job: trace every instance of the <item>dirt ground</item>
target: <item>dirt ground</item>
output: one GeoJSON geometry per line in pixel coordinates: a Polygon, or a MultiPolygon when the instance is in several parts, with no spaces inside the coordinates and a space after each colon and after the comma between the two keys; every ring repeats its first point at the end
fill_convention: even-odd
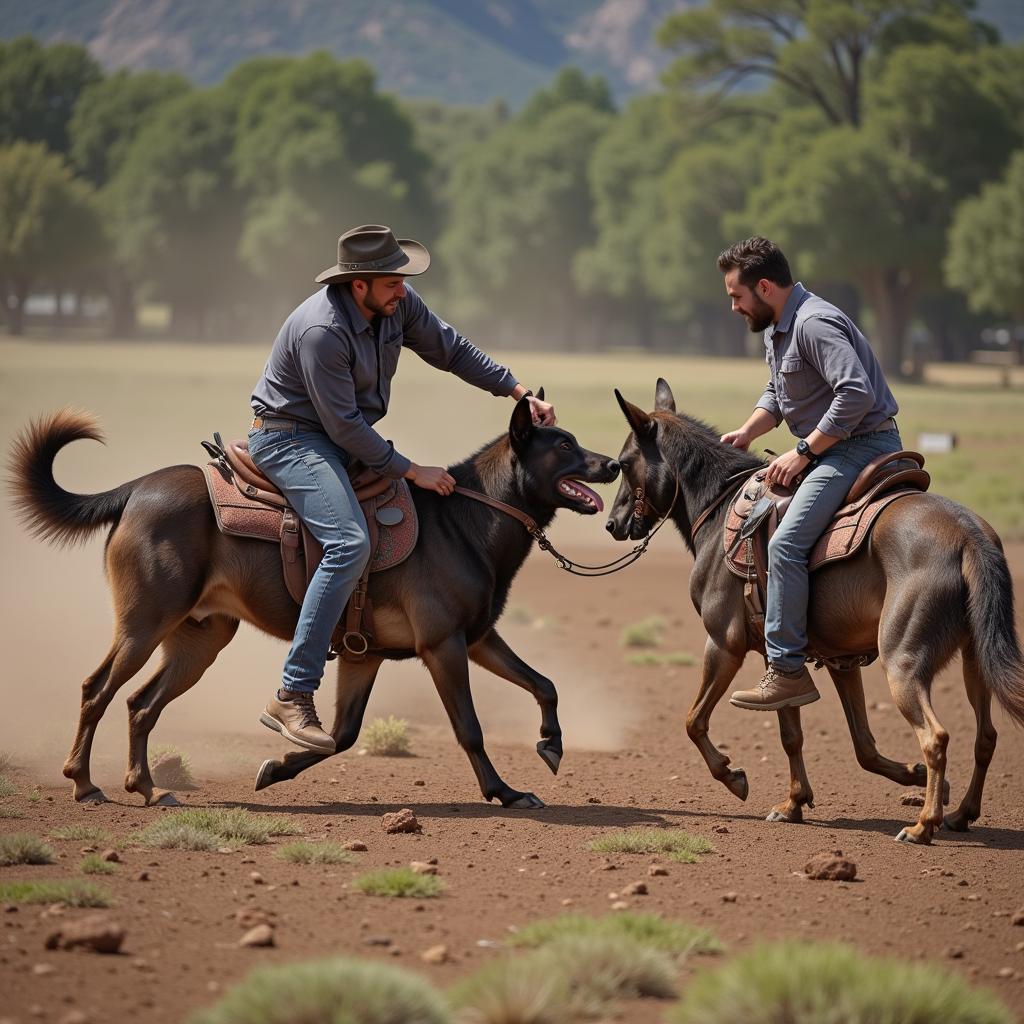
{"type": "MultiPolygon", "coordinates": [[[[90,1021],[178,1022],[254,968],[340,953],[401,963],[443,987],[498,955],[493,946],[517,925],[564,910],[608,913],[613,894],[632,881],[647,881],[650,894],[626,899],[631,907],[708,926],[732,953],[771,938],[842,939],[871,954],[937,962],[995,990],[1015,1010],[1024,1014],[1024,929],[1011,926],[1010,914],[1024,906],[1024,740],[1000,712],[1001,739],[989,777],[983,816],[970,834],[941,833],[931,848],[898,845],[892,838],[918,811],[899,802],[906,790],[858,769],[835,691],[821,673],[822,700],[804,710],[805,753],[817,803],[804,825],[767,824],[763,816],[785,794],[788,776],[774,718],[721,706],[712,721],[712,737],[750,777],[750,797],[742,804],[710,777],[682,724],[698,683],[698,668],[630,666],[619,638],[623,627],[653,614],[669,623],[662,649],[700,654],[704,635],[686,595],[689,561],[678,538],[664,532],[643,562],[617,577],[584,581],[561,574],[545,556],[534,552],[515,585],[503,633],[517,651],[558,683],[567,752],[555,778],[532,750],[540,720],[527,694],[475,670],[474,688],[492,759],[509,784],[537,792],[548,804],[542,811],[508,811],[483,803],[425,671],[409,664],[383,669],[367,716],[397,713],[411,722],[414,757],[381,759],[349,751],[289,782],[255,794],[251,785],[261,760],[284,753],[282,741],[255,721],[284,649],[244,629],[199,686],[168,712],[153,738],[175,742],[193,757],[200,785],[178,795],[186,806],[239,806],[289,815],[311,839],[362,840],[369,849],[348,866],[292,866],[275,858],[273,844],[228,854],[125,848],[117,875],[98,879],[116,896],[112,915],[128,929],[122,956],[46,952],[43,941],[61,920],[89,913],[74,909],[57,918],[37,906],[3,914],[0,965],[4,1021],[61,1020],[76,1008],[90,1021]],[[669,864],[667,877],[647,877],[649,857],[605,856],[586,850],[590,839],[635,826],[679,827],[712,840],[717,851],[694,865],[669,864]],[[448,890],[436,900],[392,900],[355,894],[346,884],[364,870],[435,857],[448,890]],[[850,885],[807,881],[798,874],[812,853],[838,847],[858,863],[858,880],[850,885]],[[239,948],[235,911],[249,907],[277,914],[276,949],[239,948]],[[403,807],[412,808],[424,826],[420,835],[385,835],[380,815],[403,807]],[[449,947],[450,962],[429,967],[419,955],[438,943],[449,947]]],[[[0,821],[0,830],[42,834],[75,821],[103,827],[123,840],[167,810],[144,808],[120,789],[124,757],[109,743],[99,751],[94,778],[113,801],[97,807],[75,805],[58,773],[77,709],[76,680],[66,679],[32,710],[42,740],[10,742],[20,794],[5,801],[23,817],[0,821]],[[39,800],[22,795],[38,784],[39,800]]],[[[951,734],[948,771],[956,803],[972,771],[973,719],[955,664],[936,684],[936,709],[951,734]]],[[[893,706],[879,669],[865,671],[872,726],[884,754],[910,761],[919,759],[913,734],[893,706]]],[[[104,610],[86,606],[68,628],[85,673],[102,652],[104,610]]],[[[82,841],[52,841],[62,857],[57,865],[0,869],[1,880],[67,877],[77,869],[82,841]]],[[[664,1004],[635,1003],[621,1009],[621,1020],[660,1021],[664,1004]]],[[[1009,547],[1017,595],[1024,594],[1024,545],[1009,547]]],[[[106,734],[125,731],[121,697],[109,710],[106,734]]],[[[739,682],[754,682],[760,666],[750,657],[739,682]]],[[[683,973],[706,969],[713,961],[697,957],[683,973]]]]}

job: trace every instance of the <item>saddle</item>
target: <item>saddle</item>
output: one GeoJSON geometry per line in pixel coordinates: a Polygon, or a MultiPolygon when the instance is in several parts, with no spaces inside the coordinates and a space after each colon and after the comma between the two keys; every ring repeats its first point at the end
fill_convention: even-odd
{"type": "MultiPolygon", "coordinates": [[[[279,544],[284,581],[291,597],[301,606],[308,584],[324,556],[322,548],[274,484],[261,473],[251,458],[245,438],[224,443],[217,432],[212,442],[201,442],[212,458],[203,468],[218,527],[223,533],[279,544]]],[[[349,466],[349,477],[368,526],[371,555],[332,638],[331,657],[340,653],[347,661],[361,661],[371,646],[374,631],[373,608],[367,592],[369,575],[398,565],[410,556],[418,540],[418,518],[407,481],[386,478],[358,462],[349,466]]]]}
{"type": "MultiPolygon", "coordinates": [[[[796,489],[779,485],[765,486],[766,470],[760,469],[744,481],[728,508],[723,533],[724,556],[729,571],[745,580],[744,597],[748,628],[763,646],[768,556],[768,543],[789,506],[796,489]]],[[[927,491],[931,477],[924,469],[924,457],[915,452],[901,451],[878,457],[865,467],[851,486],[844,503],[811,551],[808,564],[809,572],[853,556],[868,538],[879,515],[889,504],[907,495],[927,491]]],[[[877,650],[841,658],[823,658],[808,652],[819,663],[844,668],[868,664],[877,657],[877,650]]]]}

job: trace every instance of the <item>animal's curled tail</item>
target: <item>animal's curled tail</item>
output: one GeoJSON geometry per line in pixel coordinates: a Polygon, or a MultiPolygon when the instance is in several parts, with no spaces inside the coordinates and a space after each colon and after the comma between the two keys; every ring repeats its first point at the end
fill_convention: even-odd
{"type": "Polygon", "coordinates": [[[104,440],[96,420],[88,413],[66,408],[36,420],[17,436],[12,445],[9,462],[9,484],[14,496],[13,504],[16,512],[31,533],[59,545],[68,545],[84,539],[98,528],[118,522],[135,485],[134,481],[102,493],[90,495],[74,494],[63,489],[54,479],[53,464],[58,450],[78,439],[104,440]]]}
{"type": "Polygon", "coordinates": [[[968,588],[968,615],[975,654],[982,677],[1007,712],[1018,725],[1024,726],[1024,661],[1015,625],[1012,581],[1005,557],[997,542],[982,534],[964,549],[963,563],[964,575],[968,588]]]}

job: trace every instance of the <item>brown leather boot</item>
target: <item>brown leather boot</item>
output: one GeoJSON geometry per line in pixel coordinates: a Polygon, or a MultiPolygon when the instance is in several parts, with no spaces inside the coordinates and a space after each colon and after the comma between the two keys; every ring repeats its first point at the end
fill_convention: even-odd
{"type": "Polygon", "coordinates": [[[770,664],[760,683],[754,689],[734,692],[729,700],[732,705],[745,709],[767,711],[775,711],[788,707],[795,707],[811,703],[819,699],[820,695],[816,689],[809,673],[805,666],[795,673],[785,673],[770,664]]]}
{"type": "Polygon", "coordinates": [[[261,723],[278,732],[293,743],[308,750],[324,754],[336,753],[335,741],[323,730],[317,715],[312,694],[281,689],[272,699],[260,717],[261,723]],[[286,699],[280,699],[282,694],[286,695],[286,699]]]}

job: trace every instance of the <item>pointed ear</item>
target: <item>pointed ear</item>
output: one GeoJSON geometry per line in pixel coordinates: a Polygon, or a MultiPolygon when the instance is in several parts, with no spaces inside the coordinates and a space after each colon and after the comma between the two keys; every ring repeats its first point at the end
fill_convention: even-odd
{"type": "Polygon", "coordinates": [[[533,423],[529,400],[525,397],[517,401],[510,421],[509,434],[512,447],[515,452],[521,456],[529,444],[535,428],[533,423]]]}
{"type": "Polygon", "coordinates": [[[673,393],[669,385],[664,379],[659,377],[656,384],[655,403],[655,409],[661,411],[676,412],[676,407],[673,393]]]}
{"type": "Polygon", "coordinates": [[[615,389],[614,393],[628,423],[638,437],[647,436],[651,433],[654,425],[649,415],[638,407],[624,399],[619,390],[615,389]]]}
{"type": "Polygon", "coordinates": [[[545,396],[544,387],[542,386],[537,389],[536,396],[538,400],[543,401],[545,400],[545,396]]]}

